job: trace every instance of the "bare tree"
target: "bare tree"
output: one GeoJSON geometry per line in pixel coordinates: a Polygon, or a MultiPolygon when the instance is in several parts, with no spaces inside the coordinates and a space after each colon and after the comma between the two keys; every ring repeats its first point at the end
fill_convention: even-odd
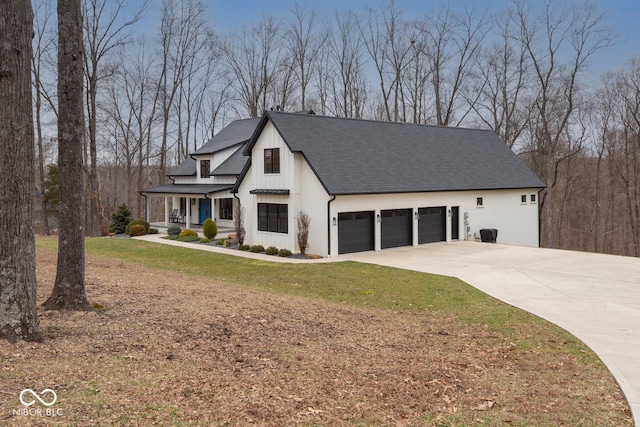
{"type": "Polygon", "coordinates": [[[362,40],[356,30],[356,18],[352,13],[342,16],[335,14],[335,26],[328,40],[328,45],[335,75],[328,84],[332,100],[328,105],[328,112],[341,117],[356,118],[363,118],[367,99],[367,82],[363,65],[362,54],[362,40]]]}
{"type": "MultiPolygon", "coordinates": [[[[55,50],[55,35],[51,30],[50,20],[54,15],[52,1],[42,1],[37,4],[35,9],[33,49],[32,54],[32,76],[35,98],[35,115],[37,154],[38,198],[40,202],[41,211],[42,233],[46,235],[50,234],[46,199],[45,194],[45,152],[43,130],[43,120],[46,108],[43,104],[43,99],[53,105],[45,79],[48,56],[55,50]]],[[[56,115],[57,113],[54,105],[52,111],[56,115]]]]}
{"type": "Polygon", "coordinates": [[[191,136],[195,147],[198,123],[202,116],[201,110],[205,104],[206,90],[211,78],[211,70],[217,63],[213,55],[213,37],[205,17],[205,7],[201,2],[194,0],[163,0],[162,4],[159,45],[161,62],[161,69],[158,80],[159,104],[162,116],[162,137],[160,151],[160,165],[159,170],[160,180],[164,180],[170,152],[175,146],[177,162],[187,157],[191,136]],[[176,138],[175,143],[169,143],[172,132],[176,138]]]}
{"type": "Polygon", "coordinates": [[[246,234],[246,230],[244,226],[244,218],[245,212],[244,207],[241,206],[239,202],[234,206],[233,219],[234,217],[234,226],[237,240],[239,245],[243,245],[246,234]]]}
{"type": "Polygon", "coordinates": [[[31,41],[33,34],[33,12],[29,2],[17,0],[6,0],[0,7],[0,118],[0,205],[2,209],[2,219],[0,223],[0,338],[13,342],[20,340],[41,341],[36,310],[36,274],[35,241],[33,229],[34,148],[34,137],[30,64],[32,52],[31,41]]]}
{"type": "Polygon", "coordinates": [[[412,61],[418,57],[415,50],[416,46],[416,35],[409,32],[409,26],[401,17],[401,11],[395,6],[395,2],[391,1],[383,10],[381,16],[373,9],[369,9],[368,18],[360,20],[359,26],[365,48],[373,60],[379,78],[381,95],[386,116],[386,120],[407,122],[407,114],[409,97],[404,92],[405,88],[403,79],[412,61]]]}
{"type": "Polygon", "coordinates": [[[449,4],[418,23],[422,39],[420,45],[424,49],[430,65],[431,88],[433,96],[433,116],[436,124],[446,126],[452,125],[457,126],[463,122],[471,110],[474,100],[469,100],[467,94],[470,90],[470,83],[480,50],[489,28],[487,16],[465,6],[464,10],[457,11],[449,4]]]}
{"type": "Polygon", "coordinates": [[[99,236],[101,217],[106,218],[101,206],[97,168],[97,133],[96,129],[98,108],[97,103],[98,90],[102,79],[112,74],[116,66],[112,65],[101,68],[110,52],[115,48],[128,42],[132,37],[135,25],[142,17],[148,5],[148,0],[144,1],[139,7],[138,11],[132,13],[126,8],[127,2],[123,0],[110,1],[106,0],[83,0],[84,24],[86,43],[84,62],[87,86],[87,110],[89,125],[88,152],[89,152],[87,164],[88,172],[88,190],[89,202],[87,206],[87,234],[93,236],[99,236]]]}
{"type": "Polygon", "coordinates": [[[84,211],[83,139],[85,134],[83,107],[83,60],[82,9],[81,0],[58,0],[58,7],[58,120],[59,156],[58,160],[60,201],[59,207],[60,223],[58,246],[58,257],[56,277],[52,294],[44,304],[46,309],[91,310],[91,306],[87,300],[85,292],[84,211]]]}
{"type": "Polygon", "coordinates": [[[300,250],[302,256],[305,257],[308,246],[308,242],[310,227],[311,217],[306,213],[304,211],[300,211],[296,217],[297,229],[297,238],[298,246],[300,250]]]}
{"type": "Polygon", "coordinates": [[[308,108],[307,103],[307,95],[308,89],[317,66],[317,62],[322,48],[326,40],[326,36],[322,33],[316,33],[316,26],[317,16],[314,8],[309,10],[296,4],[292,12],[293,17],[287,37],[290,57],[292,61],[291,68],[300,89],[300,109],[305,110],[308,108]]]}
{"type": "Polygon", "coordinates": [[[506,13],[497,16],[495,27],[500,29],[500,38],[488,49],[483,52],[479,60],[477,80],[477,100],[471,104],[478,117],[479,121],[492,130],[512,149],[529,124],[532,101],[530,94],[532,90],[532,68],[524,45],[513,39],[509,26],[510,22],[506,13]]]}
{"type": "Polygon", "coordinates": [[[589,2],[573,3],[563,9],[553,0],[546,0],[541,14],[535,14],[524,0],[513,0],[513,10],[511,15],[517,39],[523,46],[534,69],[535,87],[534,114],[531,118],[531,149],[534,153],[533,165],[535,172],[544,179],[546,186],[540,206],[544,209],[544,246],[555,247],[553,228],[554,206],[554,191],[558,176],[557,165],[567,157],[578,153],[571,149],[562,153],[562,149],[567,147],[567,137],[571,135],[569,128],[575,115],[577,95],[580,89],[580,81],[581,75],[587,67],[589,59],[596,53],[614,42],[615,36],[605,23],[603,14],[598,11],[595,3],[589,2]]]}
{"type": "Polygon", "coordinates": [[[233,35],[227,39],[223,46],[223,51],[229,67],[235,78],[233,87],[241,103],[249,117],[256,117],[261,114],[267,109],[274,106],[268,106],[269,95],[268,91],[273,85],[277,75],[282,47],[280,40],[280,26],[274,17],[265,17],[257,24],[251,28],[245,28],[238,34],[233,35]]]}

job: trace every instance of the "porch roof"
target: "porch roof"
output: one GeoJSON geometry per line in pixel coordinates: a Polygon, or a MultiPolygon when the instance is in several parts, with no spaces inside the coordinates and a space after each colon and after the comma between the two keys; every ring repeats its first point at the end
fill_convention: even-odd
{"type": "Polygon", "coordinates": [[[169,184],[163,186],[153,187],[140,190],[139,192],[143,194],[172,194],[181,195],[185,194],[192,195],[204,195],[228,191],[234,186],[231,184],[169,184]]]}

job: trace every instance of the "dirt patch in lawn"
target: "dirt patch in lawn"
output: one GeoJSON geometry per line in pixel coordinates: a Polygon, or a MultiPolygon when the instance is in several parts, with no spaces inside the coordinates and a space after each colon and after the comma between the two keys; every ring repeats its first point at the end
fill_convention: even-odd
{"type": "MultiPolygon", "coordinates": [[[[88,256],[87,261],[87,292],[91,302],[104,305],[104,312],[88,313],[46,312],[39,308],[44,344],[18,342],[15,346],[0,340],[0,420],[12,425],[62,424],[67,425],[354,425],[580,425],[609,426],[632,425],[628,404],[609,372],[595,358],[552,351],[565,339],[550,332],[548,348],[524,348],[485,328],[474,328],[455,319],[424,313],[363,309],[247,289],[226,283],[148,268],[135,264],[88,256]],[[57,392],[56,418],[37,414],[13,415],[23,408],[18,396],[25,387],[38,391],[49,388],[57,392]]],[[[51,292],[55,269],[55,250],[38,250],[38,299],[41,304],[51,292]]],[[[546,332],[523,330],[522,335],[546,332]]],[[[32,408],[46,408],[37,402],[32,408]]]]}

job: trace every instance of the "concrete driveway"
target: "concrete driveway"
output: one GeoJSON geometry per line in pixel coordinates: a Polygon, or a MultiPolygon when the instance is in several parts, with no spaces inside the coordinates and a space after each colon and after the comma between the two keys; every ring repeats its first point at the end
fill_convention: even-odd
{"type": "Polygon", "coordinates": [[[635,424],[640,426],[640,259],[636,258],[557,250],[530,248],[471,242],[453,242],[392,249],[341,256],[337,260],[351,260],[457,277],[490,295],[510,304],[535,314],[565,329],[580,339],[594,351],[608,367],[620,385],[631,407],[635,424]]]}

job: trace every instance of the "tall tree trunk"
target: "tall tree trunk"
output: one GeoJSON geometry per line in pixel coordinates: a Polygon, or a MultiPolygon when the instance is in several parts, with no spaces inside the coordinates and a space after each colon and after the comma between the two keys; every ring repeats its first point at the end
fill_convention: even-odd
{"type": "Polygon", "coordinates": [[[83,101],[83,58],[82,15],[81,0],[58,0],[58,97],[59,101],[58,132],[58,155],[60,200],[59,209],[60,220],[57,271],[53,292],[44,305],[46,309],[92,310],[85,293],[84,214],[84,182],[83,159],[84,118],[83,101]]]}
{"type": "Polygon", "coordinates": [[[0,221],[0,337],[14,343],[19,340],[41,341],[36,310],[36,267],[33,225],[34,151],[34,137],[31,82],[31,41],[33,34],[33,12],[29,3],[22,0],[6,0],[0,7],[0,118],[0,208],[2,213],[0,221]]]}

